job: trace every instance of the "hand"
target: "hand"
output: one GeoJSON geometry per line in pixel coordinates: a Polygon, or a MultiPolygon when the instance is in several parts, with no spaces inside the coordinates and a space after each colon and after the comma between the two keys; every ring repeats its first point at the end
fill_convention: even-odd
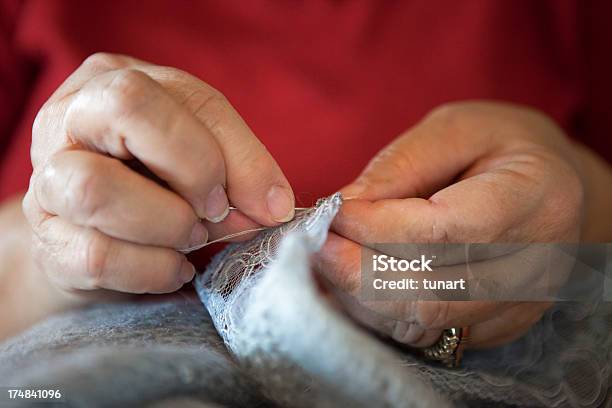
{"type": "Polygon", "coordinates": [[[102,289],[133,293],[163,293],[175,291],[194,277],[194,268],[178,250],[206,242],[237,228],[248,228],[258,224],[271,226],[293,218],[294,198],[288,182],[275,161],[224,97],[209,85],[180,70],[158,66],[124,56],[97,54],[88,58],[51,97],[38,114],[34,124],[31,155],[34,171],[22,206],[34,233],[33,254],[40,268],[57,287],[82,299],[87,291],[102,289]],[[228,215],[228,200],[241,211],[228,215]]]}
{"type": "MultiPolygon", "coordinates": [[[[539,319],[550,303],[534,303],[475,301],[424,301],[368,302],[358,299],[362,245],[369,243],[491,243],[576,242],[579,238],[583,205],[583,186],[574,158],[572,146],[563,133],[552,121],[541,114],[523,107],[487,102],[468,102],[452,104],[438,108],[380,152],[371,162],[356,181],[342,190],[347,199],[333,225],[333,232],[319,257],[318,270],[340,291],[349,312],[357,319],[402,343],[416,347],[426,347],[436,342],[444,328],[471,326],[469,347],[487,347],[499,345],[517,338],[539,319]]],[[[537,281],[541,272],[537,267],[514,271],[517,280],[526,284],[537,281]]],[[[491,269],[490,274],[500,273],[499,269],[491,269]]]]}

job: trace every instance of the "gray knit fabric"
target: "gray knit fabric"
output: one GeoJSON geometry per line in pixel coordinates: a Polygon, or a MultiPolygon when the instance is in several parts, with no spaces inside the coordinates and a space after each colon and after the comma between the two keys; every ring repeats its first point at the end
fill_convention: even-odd
{"type": "Polygon", "coordinates": [[[44,385],[60,390],[67,400],[58,406],[91,407],[143,406],[170,401],[185,403],[215,403],[219,406],[266,406],[270,405],[259,394],[256,386],[232,360],[211,323],[210,318],[196,298],[159,303],[126,304],[99,306],[54,317],[34,327],[25,333],[0,344],[0,386],[40,387],[44,385]]]}
{"type": "MultiPolygon", "coordinates": [[[[155,403],[164,406],[275,406],[263,394],[261,378],[253,377],[248,367],[242,368],[230,357],[204,309],[197,301],[175,300],[170,302],[102,306],[53,317],[22,334],[0,344],[0,385],[37,387],[45,384],[61,389],[66,397],[66,403],[60,406],[87,407],[145,406],[155,403]]],[[[459,406],[489,406],[600,407],[610,403],[612,349],[610,331],[612,315],[609,305],[602,304],[582,315],[576,315],[577,305],[563,304],[551,311],[521,340],[502,348],[467,353],[464,369],[452,371],[428,364],[361,331],[361,335],[387,349],[397,357],[393,365],[417,376],[447,401],[459,406]]],[[[349,344],[339,350],[323,346],[339,340],[330,325],[322,325],[301,314],[293,318],[296,323],[287,330],[287,348],[301,346],[292,355],[301,354],[309,372],[320,363],[329,368],[328,361],[351,363],[370,353],[371,349],[349,344]],[[297,341],[293,337],[298,330],[311,341],[297,341]]],[[[373,373],[348,365],[352,371],[342,370],[334,384],[347,384],[347,392],[356,383],[368,381],[373,373]]],[[[370,396],[371,406],[384,406],[382,394],[370,396]]],[[[296,398],[302,401],[310,395],[309,389],[301,389],[296,398]]],[[[386,359],[378,368],[383,373],[388,371],[386,359]]],[[[275,371],[265,374],[275,380],[275,371]]],[[[410,398],[403,406],[413,405],[410,398]]],[[[29,406],[25,403],[10,406],[29,406]]]]}

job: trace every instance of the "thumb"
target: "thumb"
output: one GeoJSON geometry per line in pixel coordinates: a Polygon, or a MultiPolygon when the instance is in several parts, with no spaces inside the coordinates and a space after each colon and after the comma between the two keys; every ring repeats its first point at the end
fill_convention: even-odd
{"type": "Polygon", "coordinates": [[[346,198],[355,198],[373,201],[387,199],[416,197],[427,198],[441,188],[446,186],[479,157],[485,154],[493,148],[491,136],[487,124],[499,109],[486,103],[467,102],[451,104],[435,109],[414,127],[410,129],[378,153],[354,182],[340,190],[346,198]]]}

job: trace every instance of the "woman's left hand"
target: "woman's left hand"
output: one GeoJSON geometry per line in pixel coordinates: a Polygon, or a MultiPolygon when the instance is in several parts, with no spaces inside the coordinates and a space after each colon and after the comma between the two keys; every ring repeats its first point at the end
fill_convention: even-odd
{"type": "MultiPolygon", "coordinates": [[[[549,302],[440,301],[367,301],[359,299],[361,252],[365,243],[512,243],[575,242],[579,241],[584,203],[583,186],[570,141],[550,119],[529,108],[490,102],[464,102],[443,106],[430,113],[418,125],[404,133],[376,156],[357,180],[341,190],[347,199],[332,226],[332,232],[317,261],[317,270],[339,291],[350,295],[351,300],[345,303],[349,313],[362,322],[402,343],[416,347],[426,347],[436,342],[444,328],[471,326],[469,347],[490,347],[508,342],[520,336],[537,321],[549,306],[549,302]]],[[[537,281],[541,272],[536,268],[516,269],[517,279],[524,283],[537,281]]]]}

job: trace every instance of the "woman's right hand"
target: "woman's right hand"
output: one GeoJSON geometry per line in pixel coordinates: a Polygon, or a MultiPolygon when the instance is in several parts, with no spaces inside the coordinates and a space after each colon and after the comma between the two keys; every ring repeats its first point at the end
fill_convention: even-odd
{"type": "Polygon", "coordinates": [[[34,124],[31,156],[34,171],[22,206],[33,231],[32,253],[40,270],[47,275],[56,287],[78,295],[78,299],[89,299],[89,291],[101,289],[132,293],[163,293],[175,291],[194,277],[194,267],[178,250],[206,242],[237,228],[243,228],[259,224],[270,226],[292,219],[294,212],[294,196],[287,180],[275,161],[222,94],[198,79],[180,70],[154,65],[125,56],[96,53],[87,59],[51,97],[38,114],[34,124]],[[130,162],[145,166],[150,178],[128,166],[130,162]],[[228,201],[239,209],[228,217],[228,201]]]}

